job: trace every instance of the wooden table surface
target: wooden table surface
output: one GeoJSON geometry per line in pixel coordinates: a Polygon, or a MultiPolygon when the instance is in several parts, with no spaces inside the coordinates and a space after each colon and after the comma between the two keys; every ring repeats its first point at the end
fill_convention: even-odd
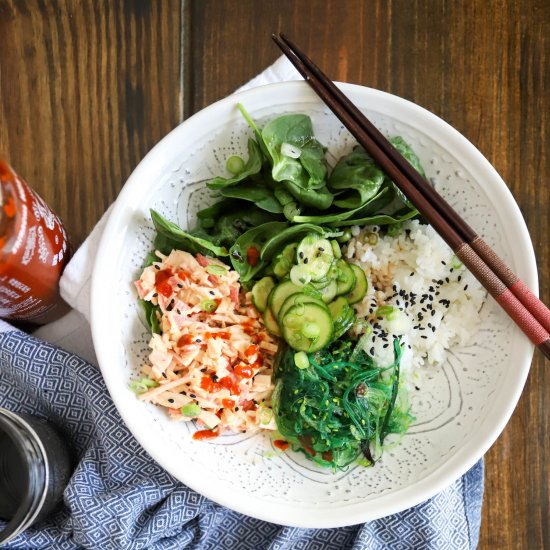
{"type": "MultiPolygon", "coordinates": [[[[370,86],[410,99],[446,120],[478,147],[503,177],[523,212],[537,255],[542,299],[550,303],[550,192],[550,2],[546,0],[396,0],[392,1],[300,0],[134,0],[0,0],[0,155],[5,157],[64,219],[75,244],[81,243],[120,190],[130,173],[149,149],[184,118],[236,89],[280,56],[269,35],[276,30],[290,34],[333,79],[370,86]]],[[[536,353],[525,390],[509,424],[486,456],[486,478],[480,549],[550,549],[550,487],[549,450],[550,366],[536,353]]]]}

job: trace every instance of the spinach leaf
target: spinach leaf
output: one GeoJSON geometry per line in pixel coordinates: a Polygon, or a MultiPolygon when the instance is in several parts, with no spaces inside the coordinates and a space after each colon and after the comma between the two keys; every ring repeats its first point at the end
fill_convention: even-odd
{"type": "Polygon", "coordinates": [[[217,256],[218,257],[227,257],[229,254],[226,248],[214,244],[205,238],[196,236],[190,233],[184,231],[174,223],[166,219],[157,212],[151,209],[151,215],[157,234],[154,244],[155,248],[165,254],[169,253],[174,249],[184,250],[194,254],[198,253],[217,256]]]}
{"type": "Polygon", "coordinates": [[[392,225],[400,223],[413,218],[418,215],[418,211],[416,209],[407,211],[405,214],[397,217],[387,214],[379,214],[368,216],[358,219],[352,219],[344,220],[331,224],[335,227],[341,227],[355,225],[392,225]]]}
{"type": "MultiPolygon", "coordinates": [[[[400,136],[396,136],[389,139],[390,142],[397,150],[413,167],[421,176],[425,177],[425,172],[418,157],[409,144],[400,136]]],[[[398,196],[405,205],[414,210],[414,206],[396,185],[392,182],[398,196]]]]}
{"type": "Polygon", "coordinates": [[[160,309],[158,305],[154,305],[149,301],[144,300],[140,300],[141,307],[143,308],[144,314],[148,325],[151,329],[152,333],[161,334],[161,330],[159,322],[157,315],[157,312],[160,312],[160,309]]]}
{"type": "Polygon", "coordinates": [[[247,231],[239,237],[229,251],[231,262],[234,268],[240,275],[241,282],[245,283],[249,281],[266,267],[266,261],[260,257],[260,252],[265,244],[273,237],[277,235],[290,225],[286,222],[268,222],[247,231]],[[253,262],[249,253],[249,249],[256,249],[253,262]]]}
{"type": "Polygon", "coordinates": [[[259,173],[262,167],[262,154],[259,145],[252,139],[248,139],[248,151],[249,157],[242,171],[238,174],[230,178],[224,178],[218,175],[206,185],[211,189],[219,189],[235,185],[253,175],[259,173]]]}
{"type": "Polygon", "coordinates": [[[355,209],[364,205],[378,193],[384,182],[385,174],[362,147],[355,147],[353,151],[340,159],[334,168],[328,180],[327,184],[330,190],[337,195],[334,205],[344,209],[355,209]]]}
{"type": "Polygon", "coordinates": [[[280,217],[241,200],[225,199],[216,203],[210,207],[200,211],[197,215],[200,227],[206,230],[202,236],[196,229],[192,233],[212,241],[215,244],[229,248],[234,244],[238,237],[251,228],[270,221],[274,221],[281,218],[280,217]]]}
{"type": "Polygon", "coordinates": [[[270,238],[264,245],[261,250],[261,259],[267,261],[271,260],[274,255],[286,245],[289,241],[299,240],[308,233],[315,233],[324,234],[325,232],[324,228],[307,223],[297,225],[293,225],[287,228],[270,238]]]}
{"type": "Polygon", "coordinates": [[[237,106],[239,110],[254,133],[265,160],[270,158],[269,152],[264,142],[261,132],[242,104],[238,103],[237,106]]]}
{"type": "Polygon", "coordinates": [[[325,184],[327,169],[324,147],[314,138],[312,123],[309,116],[301,114],[281,115],[271,121],[262,129],[262,137],[272,162],[272,176],[275,181],[289,181],[300,187],[311,189],[322,188],[325,184]],[[286,155],[281,151],[282,144],[288,144],[300,150],[300,155],[297,159],[286,155]]]}
{"type": "Polygon", "coordinates": [[[245,181],[236,186],[228,187],[221,189],[221,195],[228,198],[240,199],[252,202],[261,209],[272,213],[279,214],[283,212],[283,207],[276,197],[272,189],[265,184],[257,183],[250,181],[245,181]]]}
{"type": "Polygon", "coordinates": [[[301,187],[290,181],[285,181],[281,183],[287,191],[295,197],[300,204],[321,210],[329,208],[333,200],[333,195],[325,186],[318,189],[309,189],[301,187]]]}
{"type": "Polygon", "coordinates": [[[368,214],[375,213],[384,206],[390,203],[394,196],[393,189],[386,187],[381,189],[379,193],[373,197],[365,204],[354,209],[343,211],[335,211],[330,213],[319,215],[312,215],[296,216],[291,220],[295,223],[304,223],[325,224],[332,225],[338,222],[359,217],[363,217],[368,214]]]}

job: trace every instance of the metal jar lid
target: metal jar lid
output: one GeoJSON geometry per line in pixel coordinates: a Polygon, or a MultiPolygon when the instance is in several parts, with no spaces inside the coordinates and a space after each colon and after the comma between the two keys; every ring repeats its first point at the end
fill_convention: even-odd
{"type": "MultiPolygon", "coordinates": [[[[0,407],[0,431],[11,440],[26,470],[23,476],[26,484],[22,497],[12,517],[7,522],[4,529],[0,531],[0,544],[4,543],[21,533],[34,523],[47,515],[59,501],[70,475],[70,455],[63,441],[52,427],[44,420],[25,414],[16,414],[0,407]]],[[[0,466],[0,476],[5,475],[0,466]]]]}

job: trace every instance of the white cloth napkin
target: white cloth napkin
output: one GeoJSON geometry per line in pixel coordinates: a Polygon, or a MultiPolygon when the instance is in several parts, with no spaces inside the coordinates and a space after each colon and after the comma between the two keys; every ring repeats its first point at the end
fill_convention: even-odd
{"type": "MultiPolygon", "coordinates": [[[[82,357],[92,363],[97,365],[97,360],[94,351],[90,326],[90,291],[93,266],[104,228],[112,208],[111,205],[96,225],[88,237],[76,252],[66,267],[60,281],[61,294],[73,310],[59,320],[40,328],[33,334],[37,337],[57,345],[82,357]]],[[[271,83],[302,79],[300,75],[285,56],[281,56],[270,66],[235,92],[238,92],[271,83]]]]}

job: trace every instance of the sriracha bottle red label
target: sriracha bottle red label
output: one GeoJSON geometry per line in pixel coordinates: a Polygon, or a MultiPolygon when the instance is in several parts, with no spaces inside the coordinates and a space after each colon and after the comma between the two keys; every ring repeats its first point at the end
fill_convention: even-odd
{"type": "Polygon", "coordinates": [[[67,235],[61,221],[49,208],[45,203],[4,161],[0,160],[0,318],[17,320],[43,324],[57,319],[70,309],[61,298],[59,292],[59,278],[71,254],[67,235]]]}

